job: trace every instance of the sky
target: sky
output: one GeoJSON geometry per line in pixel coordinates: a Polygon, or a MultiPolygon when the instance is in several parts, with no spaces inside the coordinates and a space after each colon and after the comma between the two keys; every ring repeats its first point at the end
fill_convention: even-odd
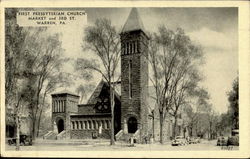
{"type": "MultiPolygon", "coordinates": [[[[218,113],[226,112],[228,106],[227,93],[232,88],[232,84],[238,73],[238,12],[237,8],[138,8],[139,13],[143,22],[146,31],[153,32],[157,31],[158,25],[164,25],[173,30],[179,27],[184,29],[185,33],[190,36],[191,40],[202,46],[204,50],[205,64],[201,68],[204,78],[201,84],[201,86],[207,89],[211,98],[211,102],[218,113]]],[[[116,29],[120,32],[130,12],[131,8],[83,8],[87,14],[87,25],[83,23],[76,26],[68,26],[64,28],[53,27],[49,30],[53,33],[57,32],[62,33],[62,44],[66,54],[62,56],[71,57],[75,59],[79,57],[90,57],[91,53],[82,51],[82,39],[84,35],[84,28],[88,25],[93,25],[93,24],[97,18],[109,18],[116,29]]],[[[94,79],[90,82],[83,81],[77,81],[75,86],[67,88],[74,92],[77,85],[91,83],[95,85],[100,81],[101,77],[100,75],[96,74],[94,79]]],[[[73,66],[72,62],[64,65],[65,70],[69,72],[73,72],[73,66]]]]}

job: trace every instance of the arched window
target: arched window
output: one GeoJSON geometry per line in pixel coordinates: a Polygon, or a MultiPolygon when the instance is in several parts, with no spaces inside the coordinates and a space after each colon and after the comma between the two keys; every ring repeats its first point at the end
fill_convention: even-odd
{"type": "Polygon", "coordinates": [[[104,120],[102,120],[103,129],[107,129],[107,126],[104,120]]]}
{"type": "Polygon", "coordinates": [[[75,121],[76,125],[76,129],[79,129],[78,121],[75,121]]]}
{"type": "Polygon", "coordinates": [[[137,54],[138,50],[138,46],[137,48],[138,44],[138,41],[135,41],[135,51],[137,54]]]}
{"type": "Polygon", "coordinates": [[[92,126],[91,121],[88,121],[89,129],[92,129],[92,126]]]}
{"type": "Polygon", "coordinates": [[[62,112],[64,112],[64,100],[62,100],[62,112]]]}
{"type": "Polygon", "coordinates": [[[59,103],[58,112],[61,112],[61,101],[59,99],[59,103]]]}
{"type": "Polygon", "coordinates": [[[127,54],[129,54],[129,43],[127,41],[127,54]]]}
{"type": "Polygon", "coordinates": [[[55,111],[53,112],[57,112],[56,111],[57,102],[55,100],[55,111]]]}
{"type": "Polygon", "coordinates": [[[57,100],[56,102],[56,112],[58,112],[58,108],[59,104],[57,100]]]}
{"type": "Polygon", "coordinates": [[[130,49],[129,50],[130,54],[132,54],[132,44],[131,41],[129,45],[130,49]]]}
{"type": "Polygon", "coordinates": [[[110,127],[109,122],[109,120],[106,120],[107,129],[111,128],[110,127]]]}
{"type": "Polygon", "coordinates": [[[133,41],[133,53],[135,53],[135,41],[133,41]]]}
{"type": "Polygon", "coordinates": [[[92,121],[93,123],[93,129],[96,129],[96,124],[94,120],[92,121]]]}
{"type": "Polygon", "coordinates": [[[129,60],[129,97],[132,98],[132,60],[129,60]]]}
{"type": "Polygon", "coordinates": [[[98,124],[98,128],[102,125],[101,121],[99,119],[98,124]]]}

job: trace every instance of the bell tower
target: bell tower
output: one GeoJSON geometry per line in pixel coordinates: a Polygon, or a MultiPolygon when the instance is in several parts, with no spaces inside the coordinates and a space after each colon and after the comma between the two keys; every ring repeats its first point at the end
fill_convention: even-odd
{"type": "Polygon", "coordinates": [[[146,33],[142,22],[137,9],[133,7],[124,26],[120,35],[121,41],[121,50],[122,48],[121,57],[121,119],[121,124],[125,134],[128,133],[134,133],[138,132],[141,140],[144,135],[147,135],[148,117],[148,105],[147,101],[148,95],[148,64],[147,60],[148,48],[148,41],[149,39],[146,33]]]}

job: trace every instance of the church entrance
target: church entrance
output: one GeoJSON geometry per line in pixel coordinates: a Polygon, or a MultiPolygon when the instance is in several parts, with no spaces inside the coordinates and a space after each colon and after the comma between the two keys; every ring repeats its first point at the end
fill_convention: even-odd
{"type": "Polygon", "coordinates": [[[64,130],[64,123],[63,119],[60,119],[57,124],[58,132],[58,134],[64,130]]]}
{"type": "Polygon", "coordinates": [[[137,121],[135,117],[130,117],[128,120],[128,133],[135,133],[137,130],[137,121]]]}

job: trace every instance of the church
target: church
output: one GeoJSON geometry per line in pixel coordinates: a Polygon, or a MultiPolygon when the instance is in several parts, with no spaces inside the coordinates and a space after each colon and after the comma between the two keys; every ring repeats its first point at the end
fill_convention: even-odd
{"type": "MultiPolygon", "coordinates": [[[[149,97],[149,88],[148,84],[149,80],[149,69],[147,58],[149,38],[145,31],[142,21],[136,8],[133,8],[130,13],[126,21],[120,34],[121,46],[121,82],[114,84],[115,91],[114,122],[114,132],[116,140],[126,140],[132,136],[136,138],[137,142],[143,143],[143,139],[147,136],[153,137],[155,140],[159,140],[159,119],[157,116],[157,111],[152,111],[156,105],[149,97]]],[[[111,132],[111,112],[109,96],[109,87],[106,81],[101,80],[88,100],[87,104],[78,104],[79,100],[79,96],[75,94],[66,91],[52,94],[52,120],[53,130],[45,135],[44,138],[69,139],[83,139],[99,137],[102,138],[110,138],[111,132]]],[[[166,118],[163,131],[166,139],[169,139],[172,133],[172,128],[173,122],[170,118],[166,118]]]]}

